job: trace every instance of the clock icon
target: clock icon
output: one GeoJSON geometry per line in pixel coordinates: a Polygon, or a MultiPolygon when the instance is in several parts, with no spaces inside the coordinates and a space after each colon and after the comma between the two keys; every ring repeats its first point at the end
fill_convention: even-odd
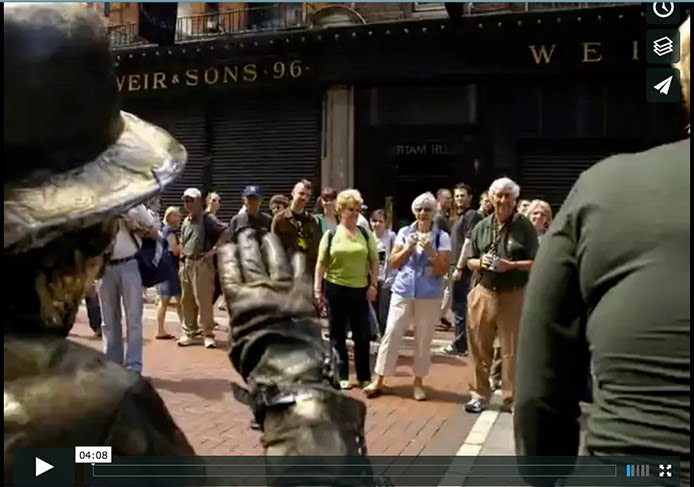
{"type": "Polygon", "coordinates": [[[658,18],[665,19],[669,17],[674,13],[675,6],[674,2],[654,2],[652,8],[653,8],[653,12],[658,18]]]}
{"type": "Polygon", "coordinates": [[[680,10],[679,5],[675,2],[654,2],[650,4],[645,4],[647,22],[651,24],[670,25],[675,25],[679,23],[680,17],[680,10]]]}

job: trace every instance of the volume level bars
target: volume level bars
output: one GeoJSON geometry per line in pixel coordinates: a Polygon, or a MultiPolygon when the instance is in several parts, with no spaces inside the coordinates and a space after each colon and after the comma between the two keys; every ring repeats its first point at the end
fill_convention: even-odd
{"type": "Polygon", "coordinates": [[[649,477],[649,465],[645,464],[646,465],[626,465],[626,477],[649,477]]]}

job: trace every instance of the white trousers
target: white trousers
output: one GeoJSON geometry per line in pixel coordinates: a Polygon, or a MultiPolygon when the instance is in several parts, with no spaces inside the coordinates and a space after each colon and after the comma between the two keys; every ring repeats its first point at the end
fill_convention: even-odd
{"type": "Polygon", "coordinates": [[[441,299],[412,299],[393,294],[391,298],[387,323],[384,335],[381,341],[375,365],[375,371],[378,375],[389,376],[394,374],[403,336],[410,325],[414,325],[414,355],[413,372],[415,377],[423,377],[428,374],[431,363],[431,345],[436,325],[439,322],[441,299]]]}

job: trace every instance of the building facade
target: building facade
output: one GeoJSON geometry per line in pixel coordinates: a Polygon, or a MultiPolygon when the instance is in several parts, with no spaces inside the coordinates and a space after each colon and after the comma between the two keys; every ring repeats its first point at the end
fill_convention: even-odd
{"type": "MultiPolygon", "coordinates": [[[[280,17],[261,16],[265,26],[310,22],[294,28],[261,28],[163,47],[145,45],[116,51],[119,88],[126,108],[169,129],[186,145],[191,156],[187,172],[165,196],[165,203],[177,201],[186,186],[199,186],[222,194],[224,218],[239,208],[241,188],[247,184],[260,184],[267,193],[288,193],[296,180],[309,177],[316,186],[359,187],[372,209],[392,198],[396,217],[409,218],[409,202],[418,194],[466,181],[479,193],[496,177],[507,174],[520,182],[524,197],[545,199],[558,207],[580,172],[611,153],[639,150],[683,137],[685,124],[680,106],[645,102],[645,21],[641,4],[551,11],[515,11],[514,3],[503,12],[481,15],[469,11],[460,22],[452,22],[429,4],[384,4],[379,22],[368,22],[368,13],[347,5],[313,5],[313,11],[283,10],[280,17]]],[[[379,4],[360,4],[374,10],[379,4]]]]}

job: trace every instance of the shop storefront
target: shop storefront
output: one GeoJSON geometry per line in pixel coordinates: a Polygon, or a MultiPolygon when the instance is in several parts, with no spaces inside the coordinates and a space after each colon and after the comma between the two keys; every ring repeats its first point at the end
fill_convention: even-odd
{"type": "Polygon", "coordinates": [[[476,33],[452,37],[458,42],[419,43],[417,48],[400,47],[410,55],[407,60],[393,49],[372,54],[386,61],[380,65],[380,80],[358,90],[356,113],[356,182],[371,199],[370,204],[380,205],[388,196],[394,197],[396,218],[410,219],[409,202],[418,194],[464,182],[472,186],[477,195],[495,178],[506,174],[519,182],[524,197],[545,199],[558,209],[580,173],[596,162],[614,153],[635,152],[683,137],[685,124],[681,106],[647,103],[644,58],[645,25],[639,7],[633,7],[547,14],[540,18],[523,16],[481,22],[477,28],[490,34],[488,43],[475,42],[476,33]],[[455,56],[450,44],[455,44],[462,53],[455,56]],[[384,184],[372,176],[375,166],[384,184]],[[429,80],[422,80],[422,73],[429,73],[429,80]]]}
{"type": "Polygon", "coordinates": [[[242,185],[253,183],[264,186],[267,192],[289,192],[294,181],[306,176],[319,184],[321,160],[343,161],[350,180],[362,191],[369,207],[381,206],[387,197],[394,198],[397,215],[408,219],[410,200],[418,194],[466,181],[478,194],[494,178],[504,174],[518,179],[527,198],[543,198],[558,207],[582,170],[611,153],[638,150],[683,137],[684,125],[680,106],[646,103],[644,47],[646,27],[641,5],[628,6],[522,14],[489,15],[465,18],[459,26],[444,20],[409,21],[258,35],[242,42],[229,39],[120,56],[119,83],[126,98],[139,98],[145,93],[173,116],[172,129],[189,137],[193,162],[187,178],[203,177],[205,189],[218,191],[234,208],[223,206],[225,212],[233,212],[242,185]],[[352,109],[340,111],[350,149],[338,154],[325,154],[326,127],[336,126],[321,106],[324,93],[333,86],[353,86],[352,109]],[[187,121],[177,119],[178,107],[191,106],[187,121]]]}
{"type": "Polygon", "coordinates": [[[289,194],[295,182],[305,178],[315,182],[320,181],[321,93],[299,93],[294,91],[289,93],[270,93],[253,96],[232,96],[219,100],[210,111],[210,151],[212,155],[210,188],[219,193],[223,203],[223,215],[227,216],[241,208],[241,192],[246,185],[253,184],[261,187],[266,196],[266,203],[273,194],[289,194]]]}
{"type": "Polygon", "coordinates": [[[268,196],[276,193],[287,194],[298,180],[305,178],[316,182],[320,181],[320,163],[322,90],[296,81],[306,76],[302,59],[295,57],[270,57],[266,55],[222,61],[209,52],[194,62],[172,54],[162,61],[161,54],[154,65],[131,61],[125,63],[131,71],[119,73],[119,85],[124,96],[124,108],[166,128],[188,149],[189,159],[185,172],[162,196],[163,205],[179,204],[183,189],[192,186],[200,188],[205,192],[215,191],[221,195],[222,204],[219,215],[224,220],[230,219],[242,205],[241,194],[244,187],[250,184],[259,185],[268,196]],[[140,67],[141,71],[132,72],[134,66],[140,67]]]}

